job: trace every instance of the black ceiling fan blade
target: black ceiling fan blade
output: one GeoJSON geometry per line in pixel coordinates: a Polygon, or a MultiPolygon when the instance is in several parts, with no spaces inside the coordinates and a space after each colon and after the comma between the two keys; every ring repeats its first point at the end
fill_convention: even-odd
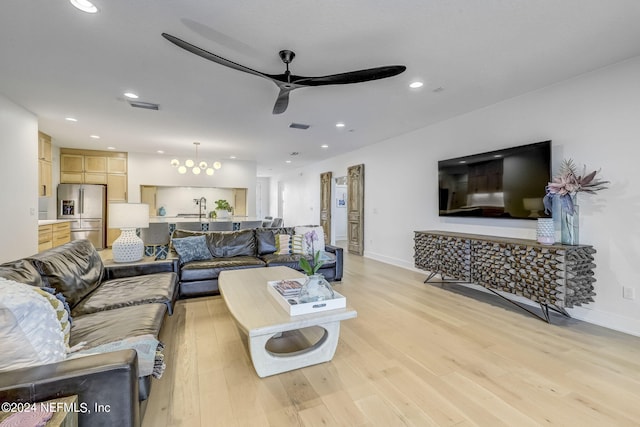
{"type": "Polygon", "coordinates": [[[279,94],[273,109],[273,114],[279,114],[283,113],[287,109],[289,101],[289,94],[292,89],[281,87],[279,94]]]}
{"type": "Polygon", "coordinates": [[[227,67],[244,72],[262,77],[271,80],[270,76],[261,72],[252,69],[223,58],[205,50],[172,35],[166,33],[162,33],[163,37],[178,46],[201,57],[227,67]]]}
{"type": "MultiPolygon", "coordinates": [[[[385,66],[349,72],[325,76],[313,77],[291,76],[291,83],[298,85],[311,86],[346,84],[357,83],[386,78],[395,76],[405,71],[407,66],[397,65],[385,66]]],[[[273,75],[268,77],[274,78],[273,75]]]]}

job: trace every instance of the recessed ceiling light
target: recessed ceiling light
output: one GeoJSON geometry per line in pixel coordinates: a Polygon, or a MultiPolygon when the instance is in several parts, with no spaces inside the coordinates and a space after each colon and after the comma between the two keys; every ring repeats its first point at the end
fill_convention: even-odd
{"type": "Polygon", "coordinates": [[[77,119],[76,119],[72,117],[66,117],[65,120],[72,122],[77,122],[77,119]]]}
{"type": "Polygon", "coordinates": [[[326,148],[330,147],[326,144],[324,144],[320,146],[322,147],[320,148],[326,148]]]}
{"type": "Polygon", "coordinates": [[[137,99],[140,97],[136,94],[131,92],[128,92],[124,93],[124,96],[131,99],[137,99]]]}
{"type": "Polygon", "coordinates": [[[290,160],[287,160],[284,162],[289,164],[293,162],[290,160]]]}
{"type": "Polygon", "coordinates": [[[160,154],[164,154],[164,151],[162,150],[157,150],[157,153],[160,154]]]}
{"type": "Polygon", "coordinates": [[[415,89],[422,87],[424,84],[423,82],[419,81],[413,81],[415,82],[411,82],[409,85],[410,88],[415,89]]]}
{"type": "Polygon", "coordinates": [[[117,148],[110,146],[106,148],[109,150],[114,150],[117,148]]]}
{"type": "Polygon", "coordinates": [[[341,122],[337,122],[335,126],[339,128],[341,128],[345,127],[345,123],[341,122]]]}
{"type": "Polygon", "coordinates": [[[73,6],[82,11],[88,13],[97,13],[98,11],[97,7],[94,4],[87,0],[70,0],[70,2],[73,6]]]}
{"type": "Polygon", "coordinates": [[[100,136],[98,135],[90,135],[90,138],[95,139],[100,139],[100,136]]]}
{"type": "Polygon", "coordinates": [[[236,159],[237,157],[233,155],[229,157],[231,158],[229,159],[236,159]]]}

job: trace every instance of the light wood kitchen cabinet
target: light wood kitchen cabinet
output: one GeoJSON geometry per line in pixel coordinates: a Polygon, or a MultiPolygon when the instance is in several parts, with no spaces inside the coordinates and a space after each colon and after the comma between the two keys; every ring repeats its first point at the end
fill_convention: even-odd
{"type": "Polygon", "coordinates": [[[107,174],[107,200],[111,202],[127,202],[127,176],[123,174],[107,174]]]}
{"type": "Polygon", "coordinates": [[[140,187],[141,191],[141,203],[147,204],[149,207],[149,216],[157,216],[157,186],[147,186],[143,185],[140,187]]]}
{"type": "Polygon", "coordinates": [[[39,160],[43,160],[48,162],[52,162],[52,145],[50,136],[42,132],[38,132],[38,156],[39,160]]]}
{"type": "MultiPolygon", "coordinates": [[[[102,151],[96,150],[85,150],[66,148],[61,148],[61,160],[60,183],[106,184],[107,204],[114,202],[127,202],[128,196],[127,153],[123,152],[102,151]]],[[[118,229],[107,229],[107,237],[106,246],[111,247],[113,242],[122,232],[118,229]]],[[[105,221],[108,225],[108,205],[105,221]]]]}
{"type": "Polygon", "coordinates": [[[50,224],[46,225],[40,225],[38,229],[38,252],[53,248],[53,233],[52,235],[53,226],[50,224]]]}
{"type": "Polygon", "coordinates": [[[39,182],[38,193],[38,197],[48,197],[52,196],[52,150],[51,137],[48,135],[38,131],[38,161],[39,165],[38,172],[38,178],[39,182]]]}
{"type": "Polygon", "coordinates": [[[60,160],[60,170],[65,172],[72,173],[84,173],[84,155],[71,154],[67,154],[61,153],[60,160]]]}
{"type": "Polygon", "coordinates": [[[84,183],[91,184],[107,184],[107,157],[103,156],[84,156],[84,183]]]}
{"type": "Polygon", "coordinates": [[[127,158],[121,157],[109,157],[107,160],[107,173],[112,174],[127,174],[127,158]]]}
{"type": "Polygon", "coordinates": [[[52,197],[52,163],[43,160],[39,160],[39,197],[52,197]]]}
{"type": "Polygon", "coordinates": [[[62,223],[54,223],[52,229],[52,233],[53,247],[56,247],[66,243],[70,242],[70,222],[64,222],[62,223]]]}
{"type": "Polygon", "coordinates": [[[40,225],[38,229],[38,251],[40,252],[70,242],[70,222],[62,222],[52,224],[40,225]]]}

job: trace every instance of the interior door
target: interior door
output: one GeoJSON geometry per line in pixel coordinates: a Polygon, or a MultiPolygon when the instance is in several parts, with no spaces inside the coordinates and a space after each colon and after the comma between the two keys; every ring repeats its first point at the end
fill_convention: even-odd
{"type": "Polygon", "coordinates": [[[347,210],[348,224],[347,228],[348,244],[348,252],[359,255],[363,255],[364,249],[364,164],[348,167],[347,180],[348,189],[347,194],[347,210]]]}
{"type": "Polygon", "coordinates": [[[331,242],[331,217],[332,199],[331,195],[332,179],[332,172],[325,172],[320,175],[320,224],[323,228],[324,236],[324,241],[328,243],[331,242]]]}

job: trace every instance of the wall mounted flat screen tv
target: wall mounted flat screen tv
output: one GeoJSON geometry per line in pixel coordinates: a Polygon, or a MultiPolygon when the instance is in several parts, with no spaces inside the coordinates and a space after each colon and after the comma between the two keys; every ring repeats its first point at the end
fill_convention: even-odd
{"type": "Polygon", "coordinates": [[[439,215],[445,217],[481,217],[523,219],[533,219],[550,216],[545,214],[542,200],[545,194],[545,188],[551,177],[551,140],[519,146],[478,154],[438,161],[439,185],[439,215]]]}

